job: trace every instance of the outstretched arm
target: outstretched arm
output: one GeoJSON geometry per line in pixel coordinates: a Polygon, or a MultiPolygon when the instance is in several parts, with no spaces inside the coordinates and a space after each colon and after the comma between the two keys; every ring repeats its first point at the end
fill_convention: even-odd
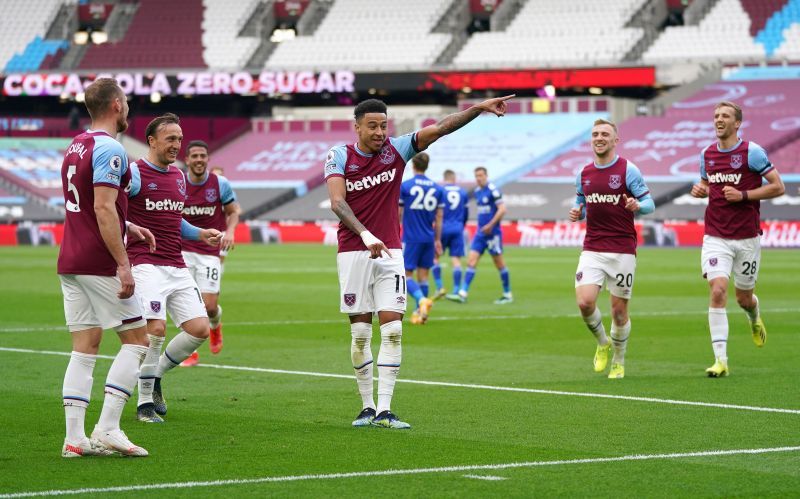
{"type": "Polygon", "coordinates": [[[438,139],[459,129],[471,121],[484,112],[490,112],[498,116],[503,116],[506,111],[506,101],[516,96],[514,94],[506,96],[486,100],[463,111],[449,115],[435,124],[427,126],[418,131],[416,136],[418,150],[422,151],[438,139]]]}

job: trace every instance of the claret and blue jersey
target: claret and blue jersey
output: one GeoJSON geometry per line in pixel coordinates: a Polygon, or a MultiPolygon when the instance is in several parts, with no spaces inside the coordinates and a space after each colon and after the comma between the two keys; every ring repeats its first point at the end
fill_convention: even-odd
{"type": "MultiPolygon", "coordinates": [[[[369,154],[359,149],[357,144],[336,146],[329,151],[324,168],[325,179],[336,177],[344,177],[346,192],[346,201],[359,221],[373,234],[391,249],[400,249],[401,245],[397,205],[403,174],[407,161],[418,152],[416,142],[416,132],[398,137],[389,138],[377,154],[369,154]]],[[[361,238],[340,222],[338,232],[339,252],[360,251],[366,250],[361,238]]]]}

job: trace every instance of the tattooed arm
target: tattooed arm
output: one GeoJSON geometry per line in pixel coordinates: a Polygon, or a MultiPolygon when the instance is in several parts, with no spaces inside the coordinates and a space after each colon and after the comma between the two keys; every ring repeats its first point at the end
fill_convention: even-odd
{"type": "Polygon", "coordinates": [[[328,177],[327,184],[332,210],[347,228],[360,236],[366,247],[371,253],[371,258],[380,258],[385,251],[387,256],[391,256],[390,252],[383,242],[372,234],[364,226],[357,218],[345,199],[346,191],[345,179],[342,177],[328,177]]]}
{"type": "Polygon", "coordinates": [[[421,152],[438,139],[455,131],[462,127],[484,112],[490,112],[498,116],[503,116],[506,111],[506,101],[514,97],[514,95],[507,96],[486,100],[463,111],[449,115],[444,118],[434,125],[430,125],[422,129],[417,132],[417,148],[421,152]]]}

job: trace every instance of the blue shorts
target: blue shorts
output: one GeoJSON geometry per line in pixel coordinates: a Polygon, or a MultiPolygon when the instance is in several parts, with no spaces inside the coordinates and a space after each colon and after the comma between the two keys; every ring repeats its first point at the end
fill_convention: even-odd
{"type": "Polygon", "coordinates": [[[451,257],[463,257],[465,253],[464,235],[463,231],[455,232],[443,233],[441,239],[443,252],[447,251],[451,257]]]}
{"type": "Polygon", "coordinates": [[[482,255],[484,251],[488,250],[489,253],[494,256],[498,255],[502,255],[502,232],[494,232],[488,236],[484,234],[479,230],[478,230],[473,238],[470,249],[482,255]]]}
{"type": "Polygon", "coordinates": [[[412,271],[421,268],[429,269],[433,267],[435,253],[434,242],[408,242],[404,244],[403,254],[405,270],[412,271]]]}

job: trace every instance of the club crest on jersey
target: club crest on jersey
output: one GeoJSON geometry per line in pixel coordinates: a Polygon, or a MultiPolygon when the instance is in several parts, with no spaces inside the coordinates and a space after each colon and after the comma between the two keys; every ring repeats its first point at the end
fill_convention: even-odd
{"type": "Polygon", "coordinates": [[[581,271],[576,273],[576,281],[580,282],[581,281],[583,276],[583,272],[581,271]]]}
{"type": "Polygon", "coordinates": [[[355,305],[356,301],[356,294],[350,293],[348,293],[343,295],[345,305],[349,307],[353,307],[355,305]]]}
{"type": "Polygon", "coordinates": [[[395,161],[396,155],[392,149],[389,145],[385,145],[381,150],[379,158],[381,163],[385,165],[388,165],[395,161]]]}
{"type": "Polygon", "coordinates": [[[717,265],[718,261],[718,259],[716,258],[711,258],[709,261],[710,266],[714,267],[717,265]]]}
{"type": "Polygon", "coordinates": [[[186,196],[186,186],[184,177],[182,175],[176,179],[177,184],[179,192],[182,196],[186,196]]]}
{"type": "Polygon", "coordinates": [[[732,154],[731,157],[730,163],[732,168],[737,169],[741,167],[743,163],[743,159],[741,154],[732,154]]]}
{"type": "Polygon", "coordinates": [[[608,184],[611,189],[617,189],[622,186],[622,182],[621,175],[615,174],[609,176],[609,180],[608,184]]]}
{"type": "Polygon", "coordinates": [[[212,202],[216,201],[217,197],[217,192],[215,188],[209,188],[211,189],[206,189],[205,194],[205,200],[208,202],[212,202]]]}
{"type": "Polygon", "coordinates": [[[151,310],[155,313],[159,313],[161,309],[161,302],[159,301],[152,301],[151,300],[150,305],[151,310]]]}

